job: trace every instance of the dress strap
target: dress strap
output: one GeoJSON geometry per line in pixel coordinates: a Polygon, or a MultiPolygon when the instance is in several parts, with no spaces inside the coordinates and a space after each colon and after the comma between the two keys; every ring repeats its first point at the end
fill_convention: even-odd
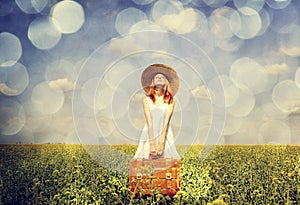
{"type": "Polygon", "coordinates": [[[151,99],[149,98],[151,97],[147,97],[148,104],[151,109],[154,105],[151,99]]]}

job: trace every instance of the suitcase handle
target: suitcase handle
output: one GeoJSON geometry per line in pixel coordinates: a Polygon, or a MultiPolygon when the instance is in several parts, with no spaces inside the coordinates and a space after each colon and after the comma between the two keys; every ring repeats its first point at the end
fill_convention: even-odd
{"type": "Polygon", "coordinates": [[[166,175],[166,179],[168,180],[172,179],[172,174],[169,172],[167,172],[166,175]]]}

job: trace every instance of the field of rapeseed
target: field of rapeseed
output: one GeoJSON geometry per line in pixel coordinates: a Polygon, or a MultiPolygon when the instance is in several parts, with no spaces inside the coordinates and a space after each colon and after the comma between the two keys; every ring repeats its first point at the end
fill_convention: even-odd
{"type": "MultiPolygon", "coordinates": [[[[199,154],[203,147],[199,145],[193,145],[189,151],[182,160],[181,177],[181,189],[173,199],[159,194],[155,194],[143,198],[135,199],[130,198],[129,190],[128,175],[119,173],[110,169],[103,167],[92,158],[81,145],[0,145],[0,204],[300,204],[300,146],[250,145],[218,145],[209,156],[204,159],[199,160],[199,154]]],[[[95,150],[101,159],[109,161],[113,158],[107,151],[110,147],[101,145],[95,150]]],[[[137,147],[133,145],[116,145],[115,147],[125,153],[133,154],[137,147]]],[[[128,171],[128,159],[120,159],[117,164],[128,171]]]]}

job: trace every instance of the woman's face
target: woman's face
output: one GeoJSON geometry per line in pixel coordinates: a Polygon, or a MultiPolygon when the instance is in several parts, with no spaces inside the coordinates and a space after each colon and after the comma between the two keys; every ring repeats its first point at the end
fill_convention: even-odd
{"type": "Polygon", "coordinates": [[[153,82],[156,87],[156,85],[160,85],[164,86],[166,83],[166,77],[162,74],[156,74],[154,77],[153,82]]]}

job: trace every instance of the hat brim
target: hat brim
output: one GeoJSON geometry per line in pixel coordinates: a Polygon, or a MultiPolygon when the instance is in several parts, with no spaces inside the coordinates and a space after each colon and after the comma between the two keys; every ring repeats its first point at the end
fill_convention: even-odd
{"type": "Polygon", "coordinates": [[[150,88],[150,86],[152,82],[153,77],[157,74],[163,74],[168,79],[172,92],[173,96],[174,95],[177,93],[179,86],[179,78],[176,71],[172,68],[168,66],[161,64],[155,64],[148,66],[143,72],[141,78],[141,83],[145,92],[148,92],[150,88]]]}

